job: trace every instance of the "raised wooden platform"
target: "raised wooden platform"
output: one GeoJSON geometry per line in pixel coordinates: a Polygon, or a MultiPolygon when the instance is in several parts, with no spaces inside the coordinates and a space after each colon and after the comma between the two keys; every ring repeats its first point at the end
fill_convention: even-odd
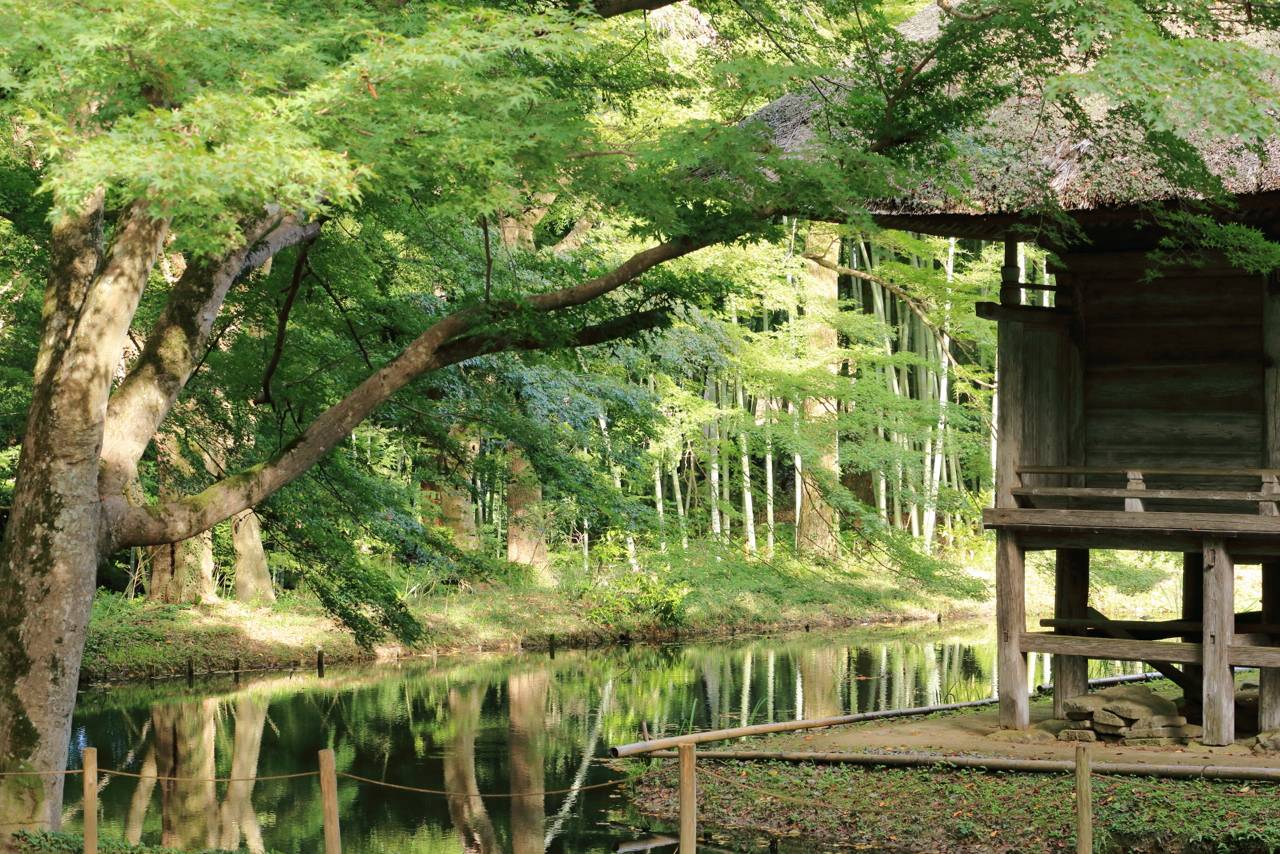
{"type": "Polygon", "coordinates": [[[984,526],[990,529],[1017,531],[1022,547],[1029,550],[1067,548],[1102,548],[1197,552],[1206,538],[1219,538],[1230,542],[1235,557],[1269,558],[1280,557],[1280,517],[1229,513],[1146,512],[1026,508],[994,508],[983,511],[984,526]]]}

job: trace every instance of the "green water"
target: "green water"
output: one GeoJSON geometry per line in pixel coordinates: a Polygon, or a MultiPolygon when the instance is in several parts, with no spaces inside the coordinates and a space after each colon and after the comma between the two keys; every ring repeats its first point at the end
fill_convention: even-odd
{"type": "MultiPolygon", "coordinates": [[[[100,825],[105,836],[192,849],[213,847],[260,852],[322,852],[322,813],[317,778],[258,779],[316,768],[318,749],[333,747],[339,772],[441,791],[444,795],[406,792],[340,778],[338,784],[343,850],[349,854],[452,852],[595,852],[674,849],[636,845],[666,830],[637,815],[615,788],[574,790],[622,777],[599,760],[609,745],[637,740],[645,728],[651,735],[986,698],[993,693],[994,646],[987,626],[958,630],[933,626],[753,638],[734,641],[503,656],[464,656],[425,662],[330,670],[323,680],[311,674],[273,675],[237,686],[230,680],[186,686],[124,687],[83,693],[73,726],[70,764],[78,768],[83,747],[96,746],[101,768],[130,770],[142,777],[103,776],[100,825]],[[235,782],[156,781],[156,777],[235,777],[235,782]]],[[[64,825],[75,830],[81,823],[78,785],[69,786],[64,825]]],[[[1032,656],[1033,679],[1043,681],[1048,657],[1032,656]]],[[[1117,666],[1095,663],[1100,672],[1116,672],[1117,666]]]]}

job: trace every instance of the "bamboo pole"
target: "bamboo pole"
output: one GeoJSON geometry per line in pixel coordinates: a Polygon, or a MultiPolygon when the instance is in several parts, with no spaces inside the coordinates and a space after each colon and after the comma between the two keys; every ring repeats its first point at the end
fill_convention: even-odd
{"type": "Polygon", "coordinates": [[[679,794],[680,854],[697,854],[697,799],[696,776],[696,749],[693,744],[685,743],[678,747],[680,782],[679,794]]]}
{"type": "Polygon", "coordinates": [[[1087,744],[1077,744],[1075,754],[1075,772],[1077,811],[1077,854],[1092,854],[1092,809],[1090,752],[1087,744]]]}
{"type": "Polygon", "coordinates": [[[98,765],[96,748],[85,747],[82,754],[83,818],[84,854],[98,854],[98,765]]]}
{"type": "Polygon", "coordinates": [[[324,849],[325,854],[341,854],[341,842],[337,793],[336,769],[333,749],[325,749],[319,750],[319,776],[323,807],[324,849]]]}
{"type": "MultiPolygon", "coordinates": [[[[1051,760],[969,755],[948,755],[925,753],[872,753],[732,750],[714,750],[698,752],[699,760],[782,762],[812,764],[849,764],[876,767],[919,767],[940,766],[998,771],[1041,773],[1073,773],[1076,765],[1074,759],[1051,760]]],[[[1170,765],[1141,763],[1095,762],[1089,768],[1099,774],[1181,779],[1198,779],[1234,781],[1280,782],[1280,768],[1265,767],[1214,765],[1170,765]]],[[[649,754],[652,758],[665,759],[677,758],[677,751],[663,750],[649,754]]]]}

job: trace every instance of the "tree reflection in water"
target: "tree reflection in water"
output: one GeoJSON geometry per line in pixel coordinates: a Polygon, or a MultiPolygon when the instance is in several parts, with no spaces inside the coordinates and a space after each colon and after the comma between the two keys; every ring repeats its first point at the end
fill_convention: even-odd
{"type": "MultiPolygon", "coordinates": [[[[340,779],[338,789],[346,854],[453,852],[603,852],[644,835],[624,802],[608,789],[576,789],[620,777],[593,759],[610,744],[634,740],[643,727],[656,734],[990,697],[994,650],[981,627],[976,635],[935,628],[753,639],[746,642],[560,652],[555,659],[524,655],[330,671],[329,678],[275,675],[240,686],[121,688],[82,695],[73,736],[73,763],[84,745],[95,745],[103,768],[123,768],[139,778],[109,777],[101,795],[103,833],[130,841],[260,852],[316,852],[323,848],[322,812],[315,777],[278,780],[272,776],[315,769],[318,749],[333,747],[339,772],[442,791],[439,795],[406,792],[340,779]],[[484,794],[515,793],[511,798],[484,798],[484,794]],[[214,776],[235,778],[232,782],[204,782],[214,776]]],[[[1095,662],[1093,675],[1118,672],[1118,666],[1095,662]]],[[[68,801],[68,826],[76,827],[78,804],[68,801]]]]}

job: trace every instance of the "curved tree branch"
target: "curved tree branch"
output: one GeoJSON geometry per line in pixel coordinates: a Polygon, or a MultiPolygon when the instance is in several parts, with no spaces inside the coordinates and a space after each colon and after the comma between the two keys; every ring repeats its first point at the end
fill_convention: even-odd
{"type": "Polygon", "coordinates": [[[284,248],[315,237],[319,233],[320,223],[301,221],[273,210],[246,231],[246,240],[239,249],[211,263],[190,265],[173,287],[166,306],[150,332],[136,363],[109,401],[103,440],[100,491],[103,496],[122,496],[134,480],[139,459],[186,384],[204,352],[214,322],[231,287],[284,248]]]}
{"type": "MultiPolygon", "coordinates": [[[[103,494],[108,506],[108,524],[114,547],[161,544],[187,538],[255,505],[304,473],[351,433],[373,410],[409,383],[424,374],[476,356],[512,348],[545,346],[543,342],[476,332],[492,319],[487,306],[479,305],[461,309],[435,322],[397,356],[320,415],[290,444],[268,461],[215,483],[200,493],[146,507],[132,507],[123,495],[103,494]]],[[[523,305],[540,313],[586,304],[619,288],[661,263],[687,254],[711,242],[681,238],[638,252],[610,272],[577,285],[532,296],[523,305]]],[[[578,330],[569,346],[584,346],[628,335],[647,323],[654,326],[661,321],[659,314],[645,313],[578,330]]]]}

